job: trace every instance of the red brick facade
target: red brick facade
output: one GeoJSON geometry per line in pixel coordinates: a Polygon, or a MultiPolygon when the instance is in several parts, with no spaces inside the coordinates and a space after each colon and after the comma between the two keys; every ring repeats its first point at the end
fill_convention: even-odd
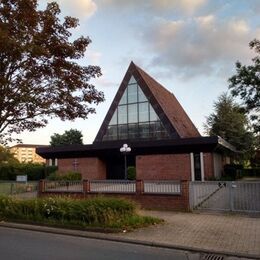
{"type": "Polygon", "coordinates": [[[166,154],[164,155],[152,155],[136,156],[136,169],[137,173],[136,177],[137,179],[152,180],[191,180],[191,171],[190,154],[166,154]]]}
{"type": "MultiPolygon", "coordinates": [[[[136,156],[136,179],[151,180],[191,180],[191,167],[190,154],[162,154],[158,155],[146,155],[136,156]]],[[[63,159],[59,159],[58,162],[59,172],[76,171],[82,173],[82,179],[106,179],[106,166],[105,162],[96,157],[90,158],[80,158],[76,159],[77,165],[75,166],[75,158],[63,159]]],[[[212,153],[203,153],[204,169],[204,177],[207,181],[209,178],[214,176],[214,161],[212,153]]]]}
{"type": "Polygon", "coordinates": [[[97,179],[95,180],[102,179],[106,179],[106,167],[105,163],[98,158],[96,157],[90,158],[80,158],[76,159],[76,167],[75,164],[75,159],[73,158],[63,159],[59,159],[58,162],[58,168],[60,172],[75,171],[80,172],[82,176],[82,179],[97,179]]]}

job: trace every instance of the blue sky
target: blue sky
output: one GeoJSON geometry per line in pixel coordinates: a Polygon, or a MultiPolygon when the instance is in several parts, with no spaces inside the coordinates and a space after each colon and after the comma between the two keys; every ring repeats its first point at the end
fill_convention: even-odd
{"type": "MultiPolygon", "coordinates": [[[[213,110],[213,103],[221,93],[228,90],[228,78],[235,73],[234,64],[238,60],[248,65],[254,54],[248,47],[248,43],[255,38],[260,39],[260,0],[138,0],[58,0],[63,16],[70,15],[80,19],[80,26],[73,33],[73,37],[88,36],[92,39],[92,43],[87,50],[85,58],[79,61],[84,65],[93,64],[101,66],[103,76],[93,82],[97,89],[104,92],[106,100],[96,108],[96,114],[90,115],[88,119],[62,122],[58,119],[49,120],[48,126],[30,133],[25,132],[19,136],[24,143],[48,144],[53,133],[62,133],[66,130],[74,128],[82,131],[85,144],[92,143],[126,71],[131,59],[175,95],[202,135],[205,119],[213,110]]],[[[39,8],[46,6],[47,0],[39,0],[39,8]]]]}

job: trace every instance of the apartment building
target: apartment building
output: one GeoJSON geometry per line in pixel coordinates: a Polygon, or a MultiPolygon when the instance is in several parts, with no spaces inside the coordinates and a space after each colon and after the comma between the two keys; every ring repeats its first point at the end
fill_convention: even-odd
{"type": "Polygon", "coordinates": [[[26,162],[41,163],[45,163],[46,161],[45,159],[40,156],[36,153],[36,148],[40,147],[44,147],[47,145],[43,145],[25,144],[17,144],[17,145],[10,147],[11,154],[12,153],[13,153],[15,158],[19,160],[19,162],[26,162]]]}

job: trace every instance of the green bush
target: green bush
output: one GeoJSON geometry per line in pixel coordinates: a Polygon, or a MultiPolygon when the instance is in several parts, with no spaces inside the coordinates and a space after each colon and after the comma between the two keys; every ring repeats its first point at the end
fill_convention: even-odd
{"type": "Polygon", "coordinates": [[[242,176],[243,166],[244,165],[234,164],[227,164],[225,165],[224,166],[224,174],[221,179],[229,181],[231,181],[241,177],[242,176]]]}
{"type": "Polygon", "coordinates": [[[76,181],[81,180],[81,174],[77,172],[70,172],[62,173],[57,171],[52,173],[47,177],[48,180],[57,181],[76,181]]]}
{"type": "Polygon", "coordinates": [[[243,169],[242,171],[242,175],[245,176],[256,177],[260,177],[260,168],[251,168],[247,169],[243,169]]]}
{"type": "Polygon", "coordinates": [[[27,175],[29,181],[34,181],[42,179],[44,179],[46,175],[48,175],[52,172],[57,170],[57,167],[50,166],[46,166],[42,164],[30,163],[19,163],[15,164],[0,164],[0,180],[16,180],[16,176],[19,175],[27,175]]]}
{"type": "Polygon", "coordinates": [[[127,169],[127,176],[128,180],[135,180],[136,178],[136,168],[133,166],[129,166],[127,169]]]}
{"type": "Polygon", "coordinates": [[[100,197],[98,198],[86,200],[76,200],[69,198],[55,197],[26,200],[19,200],[9,197],[0,196],[0,220],[24,221],[49,224],[82,227],[109,227],[114,228],[137,227],[159,222],[159,219],[138,216],[136,213],[136,207],[133,203],[123,199],[117,199],[100,197]]]}

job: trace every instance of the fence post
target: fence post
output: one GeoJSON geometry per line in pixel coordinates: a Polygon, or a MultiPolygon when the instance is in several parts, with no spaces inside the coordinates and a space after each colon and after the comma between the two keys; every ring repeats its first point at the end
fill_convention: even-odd
{"type": "Polygon", "coordinates": [[[90,192],[90,181],[88,180],[83,180],[83,193],[85,194],[90,192]]]}
{"type": "Polygon", "coordinates": [[[45,192],[45,188],[44,190],[45,186],[45,181],[44,180],[40,180],[38,186],[39,184],[38,189],[38,196],[39,196],[43,193],[45,192]]]}
{"type": "Polygon", "coordinates": [[[229,182],[229,196],[230,210],[233,211],[234,211],[234,190],[232,190],[236,187],[234,182],[232,181],[233,182],[229,182]]]}
{"type": "Polygon", "coordinates": [[[144,192],[144,184],[143,180],[136,180],[136,194],[139,195],[143,194],[144,192]]]}
{"type": "Polygon", "coordinates": [[[190,210],[189,201],[189,181],[187,180],[181,180],[181,195],[183,200],[184,206],[186,210],[190,210]]]}

